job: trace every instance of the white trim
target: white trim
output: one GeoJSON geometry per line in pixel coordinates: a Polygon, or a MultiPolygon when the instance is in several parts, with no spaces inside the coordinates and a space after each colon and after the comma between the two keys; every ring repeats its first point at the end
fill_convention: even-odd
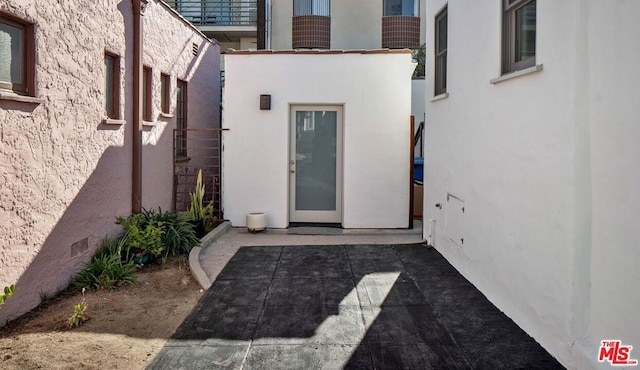
{"type": "Polygon", "coordinates": [[[44,99],[33,97],[20,95],[10,92],[8,92],[0,91],[0,100],[14,101],[18,102],[27,103],[38,104],[42,104],[46,101],[44,99]]]}
{"type": "Polygon", "coordinates": [[[288,167],[289,183],[289,222],[310,222],[343,223],[343,151],[344,109],[343,105],[327,105],[304,104],[299,105],[291,104],[290,109],[289,138],[289,163],[288,167]],[[296,197],[295,193],[296,179],[295,173],[297,165],[296,152],[296,124],[295,113],[299,111],[324,111],[336,111],[336,209],[332,211],[303,211],[295,209],[295,201],[296,197]]]}
{"type": "Polygon", "coordinates": [[[434,102],[445,99],[449,97],[449,93],[447,92],[440,94],[433,97],[430,101],[430,102],[434,102]]]}
{"type": "Polygon", "coordinates": [[[508,80],[533,73],[539,72],[543,70],[543,64],[538,64],[540,65],[535,65],[518,71],[512,72],[490,80],[490,84],[496,84],[508,80]]]}

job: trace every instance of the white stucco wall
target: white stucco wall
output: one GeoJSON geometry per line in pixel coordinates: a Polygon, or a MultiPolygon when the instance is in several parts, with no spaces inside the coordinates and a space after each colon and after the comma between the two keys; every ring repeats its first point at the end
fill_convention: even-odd
{"type": "MultiPolygon", "coordinates": [[[[88,7],[82,1],[70,0],[49,3],[8,0],[0,5],[2,10],[36,24],[36,96],[44,101],[40,105],[0,99],[0,263],[0,288],[17,282],[17,293],[0,309],[0,326],[35,307],[43,297],[50,296],[68,284],[70,278],[91,256],[100,240],[120,232],[114,222],[115,216],[131,214],[132,155],[132,1],[104,1],[88,7]],[[104,116],[104,50],[121,55],[121,117],[126,123],[122,125],[106,125],[102,123],[104,116]]],[[[158,1],[151,1],[143,19],[146,32],[144,63],[153,68],[153,107],[154,127],[146,127],[143,136],[143,207],[170,209],[172,186],[172,130],[175,126],[175,117],[160,117],[160,72],[170,74],[172,95],[171,111],[175,111],[175,77],[193,81],[190,85],[189,120],[195,124],[219,125],[217,98],[219,94],[219,46],[208,41],[158,1]],[[192,57],[191,43],[202,45],[200,56],[192,57]]]]}
{"type": "Polygon", "coordinates": [[[224,133],[223,174],[224,215],[236,226],[245,226],[245,214],[252,212],[267,212],[269,227],[282,228],[288,227],[289,147],[290,104],[323,104],[344,105],[343,227],[348,228],[400,228],[408,226],[409,198],[409,130],[411,73],[414,67],[409,52],[382,52],[376,53],[233,53],[225,55],[226,71],[226,82],[224,94],[223,127],[230,130],[224,133]],[[271,111],[261,111],[258,104],[260,94],[271,94],[271,111]]]}
{"type": "Polygon", "coordinates": [[[615,5],[593,0],[581,5],[582,18],[588,20],[587,27],[589,37],[585,44],[588,62],[585,67],[588,77],[587,104],[581,108],[587,108],[590,134],[590,165],[592,183],[590,280],[591,286],[589,301],[588,354],[603,339],[615,338],[634,346],[631,358],[640,359],[640,317],[636,309],[640,304],[640,244],[637,237],[638,221],[637,212],[640,208],[640,172],[638,168],[640,156],[640,128],[637,123],[640,112],[638,88],[640,81],[637,63],[640,57],[640,48],[628,46],[640,44],[640,27],[637,16],[640,12],[640,3],[636,1],[615,1],[615,5]]]}
{"type": "MultiPolygon", "coordinates": [[[[331,1],[331,39],[330,43],[332,49],[376,49],[381,47],[382,40],[381,31],[383,8],[382,1],[360,0],[356,1],[331,1]]],[[[278,50],[292,49],[292,30],[293,0],[272,1],[272,41],[271,48],[278,50]]],[[[423,16],[421,17],[421,44],[425,43],[424,34],[426,23],[423,16]]],[[[426,0],[420,0],[420,14],[424,14],[426,0]]]]}
{"type": "MultiPolygon", "coordinates": [[[[433,102],[433,69],[427,69],[425,168],[425,237],[495,304],[569,368],[597,368],[597,347],[602,339],[619,339],[639,349],[640,320],[633,312],[640,302],[638,291],[640,257],[633,235],[633,211],[640,207],[637,189],[640,181],[636,168],[639,155],[635,141],[640,133],[636,124],[638,75],[633,66],[640,52],[627,46],[638,42],[638,2],[622,1],[612,3],[578,1],[537,1],[537,61],[545,70],[493,85],[488,82],[500,75],[501,3],[448,1],[448,98],[433,102]],[[447,193],[465,200],[462,222],[447,224],[447,193]],[[465,243],[454,243],[446,234],[461,232],[465,243]],[[435,231],[429,228],[430,219],[436,220],[435,231]],[[444,205],[441,210],[434,206],[437,202],[444,205]]],[[[446,2],[434,1],[427,5],[426,18],[433,19],[446,2]]],[[[433,48],[427,47],[427,63],[434,61],[433,48]]],[[[427,40],[433,39],[433,29],[427,29],[427,40]]]]}

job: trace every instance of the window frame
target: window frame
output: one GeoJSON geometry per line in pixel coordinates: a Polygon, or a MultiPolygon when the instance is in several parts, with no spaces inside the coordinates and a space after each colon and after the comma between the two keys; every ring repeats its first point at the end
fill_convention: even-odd
{"type": "Polygon", "coordinates": [[[161,103],[160,105],[162,113],[169,114],[170,112],[170,101],[171,81],[171,77],[169,74],[161,73],[161,81],[160,79],[161,87],[160,86],[161,94],[161,103]]]}
{"type": "Polygon", "coordinates": [[[293,0],[293,17],[300,16],[308,16],[312,15],[317,16],[331,16],[331,0],[293,0]],[[314,12],[314,3],[318,2],[325,3],[327,8],[327,14],[319,14],[323,12],[317,12],[319,13],[314,12]],[[295,11],[300,7],[303,6],[299,3],[304,1],[309,3],[308,8],[309,6],[310,11],[309,13],[299,14],[295,11]]]}
{"type": "Polygon", "coordinates": [[[536,24],[533,56],[520,61],[515,62],[516,44],[516,12],[533,2],[537,11],[537,4],[536,0],[513,0],[512,4],[509,0],[502,0],[502,62],[501,71],[503,75],[519,71],[531,67],[535,66],[536,62],[537,42],[537,13],[535,20],[536,24]]]}
{"type": "Polygon", "coordinates": [[[419,17],[420,15],[420,0],[397,0],[395,1],[400,1],[401,5],[400,14],[388,14],[387,12],[388,8],[387,3],[392,0],[383,0],[383,16],[406,16],[419,17]],[[403,14],[403,10],[404,10],[403,4],[401,4],[405,1],[412,1],[412,14],[403,14]]]}
{"type": "Polygon", "coordinates": [[[20,95],[35,96],[35,24],[24,20],[6,12],[0,10],[0,22],[10,26],[21,30],[22,34],[22,49],[21,62],[22,70],[21,79],[23,83],[17,84],[8,81],[0,81],[0,89],[8,90],[20,95]]]}
{"type": "Polygon", "coordinates": [[[447,61],[448,39],[448,4],[435,16],[434,21],[434,39],[434,96],[445,94],[447,91],[447,61]],[[440,30],[439,26],[444,17],[445,23],[445,48],[440,52],[440,30]]]}
{"type": "Polygon", "coordinates": [[[104,58],[105,62],[105,113],[107,118],[112,119],[120,119],[120,71],[121,73],[120,64],[120,56],[105,50],[104,58]],[[107,81],[107,77],[108,75],[106,69],[107,68],[106,61],[108,59],[112,60],[112,77],[111,81],[107,81]],[[112,107],[110,112],[107,106],[107,88],[111,87],[112,93],[111,101],[112,107]]]}
{"type": "Polygon", "coordinates": [[[175,153],[176,157],[187,157],[187,133],[188,95],[188,82],[177,78],[176,85],[176,122],[175,153]]]}
{"type": "Polygon", "coordinates": [[[151,67],[147,66],[143,66],[142,83],[142,105],[143,121],[151,122],[153,121],[152,114],[152,94],[153,96],[152,87],[153,71],[151,67]]]}

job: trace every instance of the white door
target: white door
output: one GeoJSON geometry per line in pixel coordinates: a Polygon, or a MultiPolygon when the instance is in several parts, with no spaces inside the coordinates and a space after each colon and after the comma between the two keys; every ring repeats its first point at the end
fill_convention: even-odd
{"type": "Polygon", "coordinates": [[[342,135],[343,115],[341,106],[300,106],[291,107],[290,128],[290,159],[289,163],[290,181],[290,222],[338,223],[342,223],[342,135]]]}

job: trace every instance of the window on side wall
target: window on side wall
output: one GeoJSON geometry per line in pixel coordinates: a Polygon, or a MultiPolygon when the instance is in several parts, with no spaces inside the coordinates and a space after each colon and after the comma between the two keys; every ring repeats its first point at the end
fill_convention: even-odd
{"type": "Polygon", "coordinates": [[[188,104],[187,97],[187,82],[182,80],[178,79],[176,89],[176,120],[175,149],[176,157],[187,157],[187,108],[188,104]]]}
{"type": "Polygon", "coordinates": [[[434,92],[435,96],[443,94],[447,91],[447,32],[447,8],[445,7],[435,18],[435,40],[434,44],[435,48],[435,56],[434,71],[435,75],[434,92]]]}
{"type": "Polygon", "coordinates": [[[111,119],[119,119],[120,117],[119,111],[120,99],[120,57],[112,53],[106,52],[104,57],[105,69],[105,112],[107,117],[111,119]]]}
{"type": "Polygon", "coordinates": [[[383,16],[410,16],[419,17],[419,0],[383,0],[383,16]]]}
{"type": "Polygon", "coordinates": [[[536,0],[503,0],[503,34],[502,47],[503,51],[502,60],[502,74],[508,73],[524,69],[535,65],[536,45],[536,0]]]}
{"type": "Polygon", "coordinates": [[[143,85],[142,83],[143,95],[142,99],[143,105],[143,121],[152,122],[152,68],[145,66],[143,68],[143,85]]]}
{"type": "Polygon", "coordinates": [[[313,15],[330,16],[330,0],[294,0],[294,9],[293,16],[309,15],[313,15]]]}
{"type": "Polygon", "coordinates": [[[170,110],[170,76],[163,73],[161,76],[161,111],[166,114],[169,114],[170,110]]]}
{"type": "Polygon", "coordinates": [[[34,25],[6,13],[0,11],[0,89],[10,90],[18,94],[33,96],[35,95],[35,52],[34,25]]]}

